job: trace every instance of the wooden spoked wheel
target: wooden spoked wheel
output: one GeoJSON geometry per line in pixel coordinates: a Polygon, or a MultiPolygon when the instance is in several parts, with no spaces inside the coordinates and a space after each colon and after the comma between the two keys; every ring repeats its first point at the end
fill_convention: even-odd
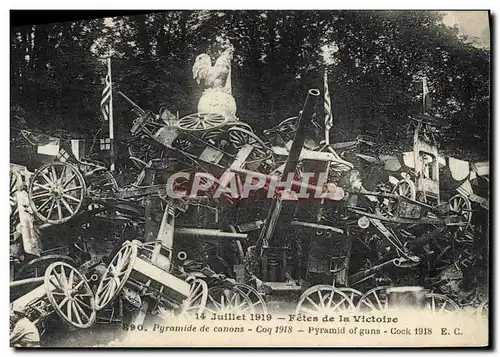
{"type": "Polygon", "coordinates": [[[122,289],[130,275],[137,256],[137,244],[134,242],[126,242],[114,257],[110,264],[108,266],[100,282],[95,295],[95,306],[97,311],[101,310],[109,304],[113,299],[122,289]]]}
{"type": "Polygon", "coordinates": [[[470,227],[472,216],[471,202],[468,198],[460,194],[458,194],[450,198],[449,203],[449,207],[450,211],[454,216],[458,216],[459,221],[457,225],[450,226],[454,232],[455,239],[461,237],[467,230],[470,227]]]}
{"type": "Polygon", "coordinates": [[[226,313],[255,313],[254,306],[251,300],[243,291],[236,287],[228,288],[220,286],[216,287],[213,287],[208,290],[208,298],[207,305],[205,310],[215,314],[226,313]]]}
{"type": "Polygon", "coordinates": [[[387,310],[388,306],[387,291],[388,286],[380,286],[372,289],[365,293],[359,300],[357,307],[358,310],[362,312],[372,312],[383,311],[387,310]]]}
{"type": "Polygon", "coordinates": [[[45,223],[56,224],[61,224],[73,218],[81,209],[86,191],[86,185],[82,175],[75,167],[67,163],[61,162],[55,162],[44,165],[35,172],[31,180],[28,190],[30,205],[36,217],[45,223]]]}
{"type": "Polygon", "coordinates": [[[211,113],[195,113],[186,116],[180,119],[177,123],[178,128],[181,130],[191,132],[200,132],[217,129],[227,124],[228,118],[219,114],[211,113]]]}
{"type": "Polygon", "coordinates": [[[482,318],[488,318],[489,314],[489,305],[488,301],[483,301],[478,307],[475,311],[476,316],[482,318]]]}
{"type": "Polygon", "coordinates": [[[215,142],[219,140],[220,138],[224,136],[225,132],[226,131],[222,128],[223,129],[218,129],[209,131],[202,134],[201,139],[205,142],[215,142]]]}
{"type": "Polygon", "coordinates": [[[107,170],[103,170],[95,173],[88,177],[86,182],[88,195],[100,197],[109,197],[119,190],[118,184],[116,180],[111,172],[107,170]]]}
{"type": "Polygon", "coordinates": [[[140,116],[136,119],[135,118],[133,126],[131,129],[131,133],[132,135],[136,135],[145,129],[146,129],[151,126],[152,122],[155,119],[153,114],[150,112],[145,112],[144,114],[140,116]]]}
{"type": "MultiPolygon", "coordinates": [[[[462,241],[454,239],[447,235],[439,236],[433,243],[435,247],[431,248],[437,253],[435,259],[433,259],[433,263],[437,266],[442,267],[446,267],[452,265],[461,266],[461,263],[472,258],[475,250],[473,241],[462,241]]],[[[456,239],[459,236],[455,236],[456,239]]]]}
{"type": "MultiPolygon", "coordinates": [[[[416,189],[415,185],[412,180],[404,179],[397,183],[393,189],[392,193],[394,194],[414,200],[416,199],[416,189]]],[[[398,203],[398,199],[390,198],[386,204],[385,202],[383,207],[382,212],[390,216],[394,216],[397,208],[398,203]]]]}
{"type": "Polygon", "coordinates": [[[442,314],[458,310],[461,308],[453,300],[444,295],[435,293],[428,293],[425,297],[425,306],[427,310],[433,313],[437,313],[442,314]]]}
{"type": "Polygon", "coordinates": [[[350,310],[354,310],[355,307],[347,294],[346,294],[339,289],[329,285],[317,285],[310,288],[303,293],[299,299],[296,309],[296,314],[317,315],[328,313],[350,310]]]}
{"type": "Polygon", "coordinates": [[[248,131],[253,132],[253,130],[250,125],[244,122],[238,121],[234,122],[229,122],[223,127],[219,129],[208,131],[210,132],[203,133],[201,138],[205,141],[209,141],[211,140],[217,142],[219,139],[227,137],[226,136],[228,128],[237,127],[244,129],[248,131]]]}
{"type": "Polygon", "coordinates": [[[267,314],[267,306],[266,302],[262,296],[257,290],[250,286],[246,284],[241,283],[237,283],[236,286],[239,289],[243,292],[249,297],[252,302],[254,311],[257,313],[267,314]]]}
{"type": "Polygon", "coordinates": [[[295,132],[297,128],[298,122],[298,117],[291,117],[284,120],[276,126],[272,128],[264,130],[263,133],[266,137],[272,137],[276,138],[280,137],[281,141],[285,143],[292,139],[295,132]]]}
{"type": "MultiPolygon", "coordinates": [[[[176,138],[173,143],[172,145],[175,149],[189,152],[195,145],[194,143],[187,138],[181,136],[177,138],[176,138]]],[[[212,131],[205,133],[208,134],[212,133],[212,131]]]]}
{"type": "Polygon", "coordinates": [[[400,196],[408,198],[412,200],[416,200],[416,189],[415,185],[412,180],[404,179],[397,183],[393,190],[393,193],[397,194],[400,196]]]}
{"type": "Polygon", "coordinates": [[[134,166],[141,171],[144,167],[144,164],[148,164],[150,160],[162,157],[162,150],[157,145],[149,143],[147,139],[140,138],[136,138],[129,142],[128,151],[129,149],[129,156],[139,159],[142,162],[133,161],[134,166]]]}
{"type": "Polygon", "coordinates": [[[237,150],[241,149],[245,144],[249,144],[253,146],[252,152],[250,155],[249,161],[255,160],[264,159],[268,158],[271,154],[271,149],[256,135],[253,132],[238,126],[235,126],[228,129],[228,133],[229,141],[237,150]]]}
{"type": "Polygon", "coordinates": [[[235,127],[239,127],[245,129],[245,130],[253,132],[253,131],[252,127],[248,124],[242,121],[234,121],[236,122],[231,122],[226,125],[227,128],[235,127]]]}
{"type": "Polygon", "coordinates": [[[45,273],[44,281],[47,297],[57,314],[66,322],[76,327],[82,328],[86,328],[90,326],[94,323],[96,316],[96,311],[94,307],[94,295],[85,277],[72,266],[63,262],[55,262],[48,267],[45,273]]]}
{"type": "Polygon", "coordinates": [[[15,280],[18,280],[31,278],[35,278],[43,276],[49,266],[56,262],[60,262],[76,264],[76,261],[72,258],[68,256],[59,254],[51,254],[47,255],[40,256],[31,260],[18,271],[15,276],[15,280]]]}
{"type": "Polygon", "coordinates": [[[281,133],[284,133],[291,134],[297,129],[298,121],[298,117],[291,117],[282,121],[277,127],[277,131],[281,133]]]}
{"type": "Polygon", "coordinates": [[[360,299],[363,295],[363,293],[358,290],[351,288],[346,287],[342,287],[337,289],[339,290],[347,295],[352,303],[354,307],[357,307],[358,303],[360,299]]]}
{"type": "Polygon", "coordinates": [[[11,235],[16,229],[16,227],[19,223],[19,218],[17,201],[18,181],[18,175],[14,172],[10,171],[10,193],[9,197],[10,205],[10,231],[11,235]]]}
{"type": "Polygon", "coordinates": [[[181,315],[186,316],[191,316],[197,313],[201,313],[204,311],[207,304],[208,294],[208,286],[206,282],[201,279],[197,278],[192,280],[188,297],[183,301],[181,315]]]}

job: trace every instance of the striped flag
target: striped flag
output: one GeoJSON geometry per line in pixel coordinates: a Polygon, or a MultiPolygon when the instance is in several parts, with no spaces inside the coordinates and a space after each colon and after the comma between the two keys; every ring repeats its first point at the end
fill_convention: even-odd
{"type": "Polygon", "coordinates": [[[430,109],[432,105],[432,101],[430,96],[426,78],[424,76],[423,81],[423,113],[425,113],[430,109]]]}
{"type": "Polygon", "coordinates": [[[331,109],[331,102],[329,93],[328,82],[327,73],[325,70],[324,81],[324,102],[325,124],[325,136],[326,144],[329,145],[329,132],[330,130],[333,126],[333,117],[331,109]]]}
{"type": "Polygon", "coordinates": [[[100,105],[101,110],[103,117],[105,121],[108,121],[110,117],[112,109],[112,86],[111,79],[110,62],[109,64],[110,59],[108,57],[108,72],[105,78],[105,86],[102,92],[102,99],[100,105]]]}

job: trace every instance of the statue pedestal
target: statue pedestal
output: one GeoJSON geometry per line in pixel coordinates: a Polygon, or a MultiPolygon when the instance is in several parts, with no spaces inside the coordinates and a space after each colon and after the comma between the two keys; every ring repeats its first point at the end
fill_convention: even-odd
{"type": "Polygon", "coordinates": [[[230,94],[222,90],[223,89],[209,89],[205,90],[198,103],[198,113],[209,113],[220,114],[226,117],[230,120],[236,120],[235,113],[236,115],[236,103],[234,97],[230,94]]]}

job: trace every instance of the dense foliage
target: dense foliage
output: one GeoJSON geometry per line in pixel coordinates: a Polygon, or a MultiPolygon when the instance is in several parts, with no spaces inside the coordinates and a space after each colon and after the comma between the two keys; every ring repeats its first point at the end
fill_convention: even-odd
{"type": "Polygon", "coordinates": [[[421,110],[422,76],[428,77],[434,104],[431,113],[442,119],[443,124],[439,131],[442,147],[464,148],[485,159],[488,151],[490,68],[490,51],[473,46],[457,35],[457,29],[444,26],[439,13],[427,11],[172,11],[118,18],[22,27],[11,29],[11,127],[36,129],[55,135],[62,130],[76,137],[91,137],[98,129],[107,125],[100,116],[99,105],[106,65],[102,57],[113,51],[114,113],[118,137],[127,135],[133,119],[129,104],[116,94],[119,89],[145,108],[156,111],[163,106],[182,115],[194,112],[200,91],[192,77],[191,68],[196,55],[205,52],[217,57],[219,39],[229,39],[235,48],[232,81],[240,118],[256,128],[269,127],[288,117],[296,114],[303,102],[307,88],[323,88],[323,72],[327,69],[335,123],[333,140],[347,140],[358,134],[368,134],[400,146],[409,115],[421,110]],[[324,61],[322,48],[332,49],[328,64],[324,61]]]}

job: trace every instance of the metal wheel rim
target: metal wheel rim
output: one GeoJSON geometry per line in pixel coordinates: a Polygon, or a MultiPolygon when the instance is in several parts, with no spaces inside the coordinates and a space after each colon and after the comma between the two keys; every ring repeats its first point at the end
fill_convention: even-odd
{"type": "Polygon", "coordinates": [[[296,309],[296,314],[316,315],[318,314],[342,311],[354,309],[355,307],[347,295],[339,289],[329,285],[316,285],[306,290],[299,299],[296,309]],[[334,298],[335,294],[340,297],[340,301],[335,301],[334,298]],[[311,297],[318,296],[318,301],[316,301],[311,297]],[[306,307],[306,302],[313,308],[306,307]]]}
{"type": "Polygon", "coordinates": [[[242,121],[237,121],[235,122],[231,122],[226,125],[226,127],[230,128],[233,127],[240,127],[248,131],[254,132],[253,131],[252,127],[248,124],[242,121]]]}
{"type": "Polygon", "coordinates": [[[203,133],[201,139],[204,141],[211,141],[209,140],[215,141],[220,137],[224,135],[225,131],[226,130],[220,129],[215,129],[217,130],[213,130],[203,133]]]}
{"type": "Polygon", "coordinates": [[[258,313],[267,314],[267,306],[266,302],[262,296],[263,295],[259,294],[257,290],[250,286],[246,284],[240,283],[236,283],[236,287],[242,291],[249,297],[252,302],[253,306],[253,308],[257,314],[258,313]]]}
{"type": "Polygon", "coordinates": [[[207,302],[209,289],[207,284],[203,279],[195,278],[191,283],[189,295],[183,302],[182,307],[181,315],[188,316],[192,315],[194,313],[202,313],[205,309],[207,302]]]}
{"type": "Polygon", "coordinates": [[[16,195],[18,190],[17,185],[18,187],[18,175],[10,169],[10,192],[9,196],[10,206],[10,234],[14,233],[19,222],[18,210],[17,199],[16,195]]]}
{"type": "MultiPolygon", "coordinates": [[[[128,148],[129,156],[137,158],[141,160],[147,164],[151,159],[157,158],[161,158],[161,150],[155,145],[148,142],[141,138],[131,141],[128,148]]],[[[141,170],[144,168],[133,160],[133,162],[134,166],[141,170]]]]}
{"type": "Polygon", "coordinates": [[[426,308],[427,310],[432,312],[433,313],[440,313],[438,314],[459,310],[460,308],[453,300],[444,295],[435,293],[429,293],[425,295],[426,304],[426,308]],[[436,304],[436,300],[444,302],[442,306],[440,306],[438,311],[436,311],[437,307],[436,304]],[[451,310],[447,310],[444,308],[448,305],[453,309],[451,310]]]}
{"type": "Polygon", "coordinates": [[[181,130],[191,132],[202,132],[219,128],[227,124],[228,118],[223,116],[219,114],[211,113],[195,113],[186,116],[180,119],[177,123],[178,128],[181,130]]]}
{"type": "Polygon", "coordinates": [[[479,317],[484,317],[486,314],[486,317],[488,317],[489,309],[489,305],[488,301],[483,301],[478,307],[475,312],[475,314],[479,317]]]}
{"type": "Polygon", "coordinates": [[[216,140],[220,137],[227,133],[227,129],[234,127],[239,127],[251,132],[253,132],[253,130],[250,125],[244,122],[238,121],[236,122],[229,122],[222,128],[215,130],[210,131],[202,134],[202,140],[208,141],[211,140],[216,140]]]}
{"type": "Polygon", "coordinates": [[[290,129],[291,130],[295,130],[297,126],[298,117],[289,117],[281,122],[277,127],[279,131],[282,130],[290,129]],[[295,121],[297,123],[293,124],[291,123],[295,121]]]}
{"type": "MultiPolygon", "coordinates": [[[[393,189],[391,193],[414,200],[416,199],[416,189],[415,185],[412,181],[407,179],[403,179],[396,184],[393,189]]],[[[389,204],[388,204],[385,212],[391,216],[394,216],[398,203],[398,199],[389,199],[389,204]]]]}
{"type": "Polygon", "coordinates": [[[44,222],[54,224],[61,224],[66,222],[75,216],[80,210],[82,206],[86,192],[86,186],[82,174],[73,166],[69,164],[61,162],[57,162],[44,165],[36,171],[31,180],[29,187],[29,199],[30,205],[36,217],[44,222]],[[58,219],[50,219],[56,210],[58,219]],[[48,209],[48,215],[42,214],[42,209],[48,209]],[[62,167],[59,177],[56,167],[62,167]],[[63,178],[69,172],[70,178],[63,178]],[[70,214],[63,217],[63,211],[70,214]],[[75,183],[73,187],[68,187],[71,183],[75,183]],[[37,187],[41,192],[36,192],[37,187]]]}
{"type": "Polygon", "coordinates": [[[11,170],[10,173],[10,191],[9,198],[11,207],[17,206],[17,201],[16,194],[18,190],[17,185],[18,181],[18,177],[16,173],[11,170]]]}
{"type": "Polygon", "coordinates": [[[17,199],[16,201],[15,195],[18,190],[17,187],[18,177],[16,173],[11,170],[10,171],[10,202],[11,206],[15,204],[17,204],[17,199]]]}
{"type": "Polygon", "coordinates": [[[393,193],[395,193],[403,197],[406,197],[412,200],[416,200],[416,189],[415,185],[412,180],[405,179],[400,181],[396,184],[396,185],[393,190],[393,193]]]}
{"type": "Polygon", "coordinates": [[[337,289],[339,290],[347,295],[355,308],[357,308],[357,307],[359,300],[363,295],[364,294],[360,291],[359,290],[347,287],[342,287],[337,289]]]}
{"type": "Polygon", "coordinates": [[[115,178],[111,172],[106,170],[99,173],[93,174],[100,176],[91,177],[90,182],[87,186],[87,190],[90,192],[94,192],[94,190],[104,195],[110,195],[119,190],[118,184],[115,178]]]}
{"type": "Polygon", "coordinates": [[[461,221],[463,225],[456,226],[455,237],[456,238],[460,237],[463,233],[465,233],[470,226],[472,217],[472,212],[470,200],[466,197],[460,194],[458,194],[452,197],[451,197],[449,201],[449,205],[450,211],[454,213],[460,215],[458,216],[464,219],[461,221]]]}
{"type": "Polygon", "coordinates": [[[52,261],[49,265],[46,265],[42,272],[40,276],[47,271],[48,267],[56,262],[66,262],[76,264],[76,261],[72,258],[68,256],[57,254],[51,254],[49,255],[43,255],[40,257],[31,260],[27,263],[17,272],[15,276],[15,280],[39,277],[38,273],[37,275],[38,270],[34,271],[36,276],[24,276],[23,274],[30,268],[37,265],[39,262],[52,261]]]}
{"type": "MultiPolygon", "coordinates": [[[[188,139],[182,137],[178,137],[173,141],[172,146],[179,150],[184,151],[188,151],[196,145],[188,139]]],[[[213,131],[210,131],[203,134],[203,135],[208,134],[216,133],[219,131],[217,130],[213,131]]],[[[207,141],[209,140],[208,138],[207,141]]]]}
{"type": "Polygon", "coordinates": [[[219,287],[213,287],[208,290],[208,298],[205,310],[215,314],[224,313],[254,313],[253,304],[249,297],[241,290],[236,287],[228,288],[217,286],[219,287]]]}
{"type": "Polygon", "coordinates": [[[49,301],[59,316],[66,322],[76,327],[82,328],[86,328],[90,326],[94,323],[96,315],[96,311],[94,307],[94,296],[91,289],[84,276],[69,264],[62,262],[55,262],[50,265],[45,272],[44,281],[44,285],[46,289],[46,294],[49,301]],[[66,276],[66,269],[70,272],[66,276]],[[56,270],[60,267],[60,273],[56,270]]]}
{"type": "Polygon", "coordinates": [[[101,310],[109,304],[117,294],[121,291],[132,271],[137,255],[137,245],[131,242],[127,242],[123,246],[113,258],[106,270],[100,282],[95,295],[95,305],[97,311],[101,310]],[[119,269],[114,266],[117,265],[119,269]]]}
{"type": "Polygon", "coordinates": [[[271,149],[256,135],[251,131],[236,126],[228,129],[229,141],[235,148],[240,149],[246,144],[249,144],[253,146],[252,152],[250,155],[254,160],[260,158],[264,159],[270,156],[271,149]]]}
{"type": "Polygon", "coordinates": [[[379,297],[379,292],[386,290],[389,286],[380,286],[372,289],[365,293],[360,299],[357,306],[357,310],[363,311],[362,307],[367,307],[372,311],[385,311],[388,306],[387,296],[385,299],[379,297]],[[375,297],[376,305],[369,300],[370,296],[375,297]]]}
{"type": "Polygon", "coordinates": [[[134,135],[135,135],[145,127],[148,123],[148,119],[151,119],[152,117],[151,113],[150,112],[146,112],[141,116],[134,120],[134,123],[132,128],[131,129],[131,134],[134,135]]]}

